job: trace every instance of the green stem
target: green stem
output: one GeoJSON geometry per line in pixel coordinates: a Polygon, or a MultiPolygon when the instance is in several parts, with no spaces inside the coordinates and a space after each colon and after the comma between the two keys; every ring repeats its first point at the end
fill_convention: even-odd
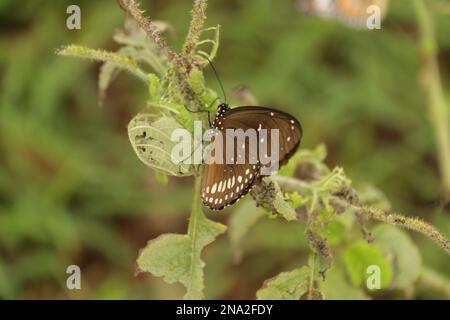
{"type": "Polygon", "coordinates": [[[144,31],[150,39],[152,39],[155,43],[162,51],[171,62],[175,64],[178,60],[178,56],[176,52],[171,49],[167,44],[165,40],[162,36],[157,26],[151,21],[143,16],[142,12],[139,8],[138,4],[133,0],[117,0],[122,9],[135,20],[144,31]]]}
{"type": "Polygon", "coordinates": [[[281,186],[283,186],[283,189],[288,192],[292,192],[295,191],[301,194],[308,192],[313,190],[313,187],[309,184],[303,181],[290,177],[275,175],[270,178],[280,185],[281,186]]]}
{"type": "Polygon", "coordinates": [[[194,194],[193,202],[192,204],[191,215],[189,220],[188,229],[188,235],[192,238],[190,239],[195,239],[196,230],[196,226],[198,225],[197,221],[200,219],[203,214],[202,207],[200,199],[201,199],[201,183],[202,169],[199,175],[195,177],[194,194]]]}
{"type": "Polygon", "coordinates": [[[104,62],[113,62],[119,67],[128,71],[136,76],[147,84],[149,81],[149,76],[145,72],[141,70],[136,62],[132,59],[124,55],[106,51],[104,50],[92,49],[81,46],[74,45],[70,45],[57,50],[56,49],[56,54],[64,56],[74,57],[99,61],[104,62]]]}
{"type": "Polygon", "coordinates": [[[442,85],[437,57],[438,49],[434,29],[433,16],[424,0],[414,0],[414,3],[419,24],[421,39],[421,47],[424,58],[424,80],[425,86],[428,96],[428,102],[429,114],[434,133],[437,146],[438,158],[445,200],[450,200],[450,138],[449,115],[449,107],[446,103],[442,85]]]}
{"type": "MultiPolygon", "coordinates": [[[[189,271],[189,279],[195,279],[195,264],[196,263],[192,262],[200,259],[200,250],[202,249],[197,246],[198,242],[196,242],[199,223],[203,215],[200,198],[201,180],[201,175],[195,177],[194,196],[188,225],[188,229],[187,233],[191,240],[190,264],[189,271]]],[[[189,281],[187,288],[187,292],[190,293],[196,291],[193,287],[194,285],[194,281],[189,281]]],[[[190,295],[189,297],[191,300],[192,298],[190,295]]]]}
{"type": "Polygon", "coordinates": [[[173,81],[176,83],[185,105],[200,111],[202,106],[197,96],[188,83],[188,75],[193,66],[189,64],[185,56],[177,54],[167,43],[154,23],[143,15],[143,14],[135,0],[117,0],[122,9],[136,21],[149,38],[153,40],[154,42],[165,55],[173,66],[173,81]]]}
{"type": "Polygon", "coordinates": [[[308,300],[312,300],[313,298],[314,289],[315,273],[315,267],[317,256],[317,255],[314,251],[311,253],[310,260],[310,264],[309,262],[310,268],[309,286],[307,298],[308,300]]]}

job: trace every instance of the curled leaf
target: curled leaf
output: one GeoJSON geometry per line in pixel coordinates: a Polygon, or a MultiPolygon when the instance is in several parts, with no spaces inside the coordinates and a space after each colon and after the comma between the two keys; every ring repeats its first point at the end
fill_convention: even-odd
{"type": "Polygon", "coordinates": [[[287,201],[279,186],[277,182],[274,181],[269,178],[266,178],[258,185],[253,189],[251,193],[255,200],[258,206],[262,206],[270,212],[280,215],[288,221],[297,220],[295,209],[289,200],[287,201]]]}
{"type": "Polygon", "coordinates": [[[134,150],[141,161],[145,164],[153,169],[172,176],[188,176],[194,174],[194,169],[191,165],[183,163],[177,164],[172,161],[171,153],[176,144],[171,139],[172,131],[184,128],[172,118],[163,116],[153,121],[152,115],[144,113],[140,113],[129,122],[128,129],[129,138],[134,150]]]}

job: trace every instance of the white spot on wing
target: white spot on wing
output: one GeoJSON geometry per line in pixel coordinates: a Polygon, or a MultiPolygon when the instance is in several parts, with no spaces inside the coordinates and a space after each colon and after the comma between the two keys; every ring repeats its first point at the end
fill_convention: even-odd
{"type": "Polygon", "coordinates": [[[224,192],[226,188],[227,182],[226,180],[223,181],[223,185],[221,191],[222,192],[224,192]]]}

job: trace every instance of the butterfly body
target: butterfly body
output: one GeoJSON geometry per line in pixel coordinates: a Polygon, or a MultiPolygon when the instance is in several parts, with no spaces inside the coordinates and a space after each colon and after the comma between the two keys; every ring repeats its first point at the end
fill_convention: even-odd
{"type": "Polygon", "coordinates": [[[226,207],[233,204],[248,193],[261,179],[264,175],[268,175],[274,172],[271,167],[274,163],[273,159],[269,162],[268,154],[277,156],[275,164],[277,168],[286,163],[299,147],[302,134],[301,124],[289,114],[268,108],[254,106],[231,108],[226,104],[220,104],[212,128],[216,132],[213,138],[215,143],[218,135],[223,139],[222,144],[218,144],[220,149],[222,156],[217,158],[223,162],[205,164],[204,174],[202,182],[201,195],[203,204],[213,210],[221,210],[226,207]],[[256,139],[257,144],[252,144],[251,138],[256,139]]]}

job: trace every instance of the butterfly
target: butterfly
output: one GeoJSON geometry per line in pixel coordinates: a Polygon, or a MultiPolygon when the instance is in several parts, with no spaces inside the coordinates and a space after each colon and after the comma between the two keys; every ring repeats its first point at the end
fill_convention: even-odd
{"type": "Polygon", "coordinates": [[[389,0],[299,0],[299,5],[300,9],[322,17],[334,18],[350,26],[358,28],[365,28],[368,17],[373,13],[370,6],[376,6],[380,9],[381,18],[384,18],[386,14],[389,0]]]}
{"type": "MultiPolygon", "coordinates": [[[[218,106],[218,111],[211,128],[223,137],[229,138],[229,131],[241,129],[245,131],[250,129],[254,130],[258,144],[258,150],[263,147],[265,151],[264,158],[270,151],[271,157],[275,153],[277,157],[277,168],[287,163],[298,148],[302,137],[302,128],[298,120],[289,114],[265,107],[253,106],[238,107],[231,109],[228,104],[223,103],[218,106]],[[279,150],[273,149],[274,144],[279,150]],[[265,130],[266,135],[262,135],[265,130]]],[[[252,146],[248,138],[239,144],[237,138],[233,136],[233,149],[230,156],[225,155],[229,140],[225,138],[223,144],[219,146],[226,160],[221,163],[214,163],[204,164],[204,170],[201,188],[201,196],[203,204],[212,210],[221,210],[228,206],[233,204],[248,193],[261,179],[268,172],[273,173],[269,168],[270,164],[261,157],[261,152],[252,152],[252,146]],[[241,147],[244,151],[240,151],[241,147]]]]}

